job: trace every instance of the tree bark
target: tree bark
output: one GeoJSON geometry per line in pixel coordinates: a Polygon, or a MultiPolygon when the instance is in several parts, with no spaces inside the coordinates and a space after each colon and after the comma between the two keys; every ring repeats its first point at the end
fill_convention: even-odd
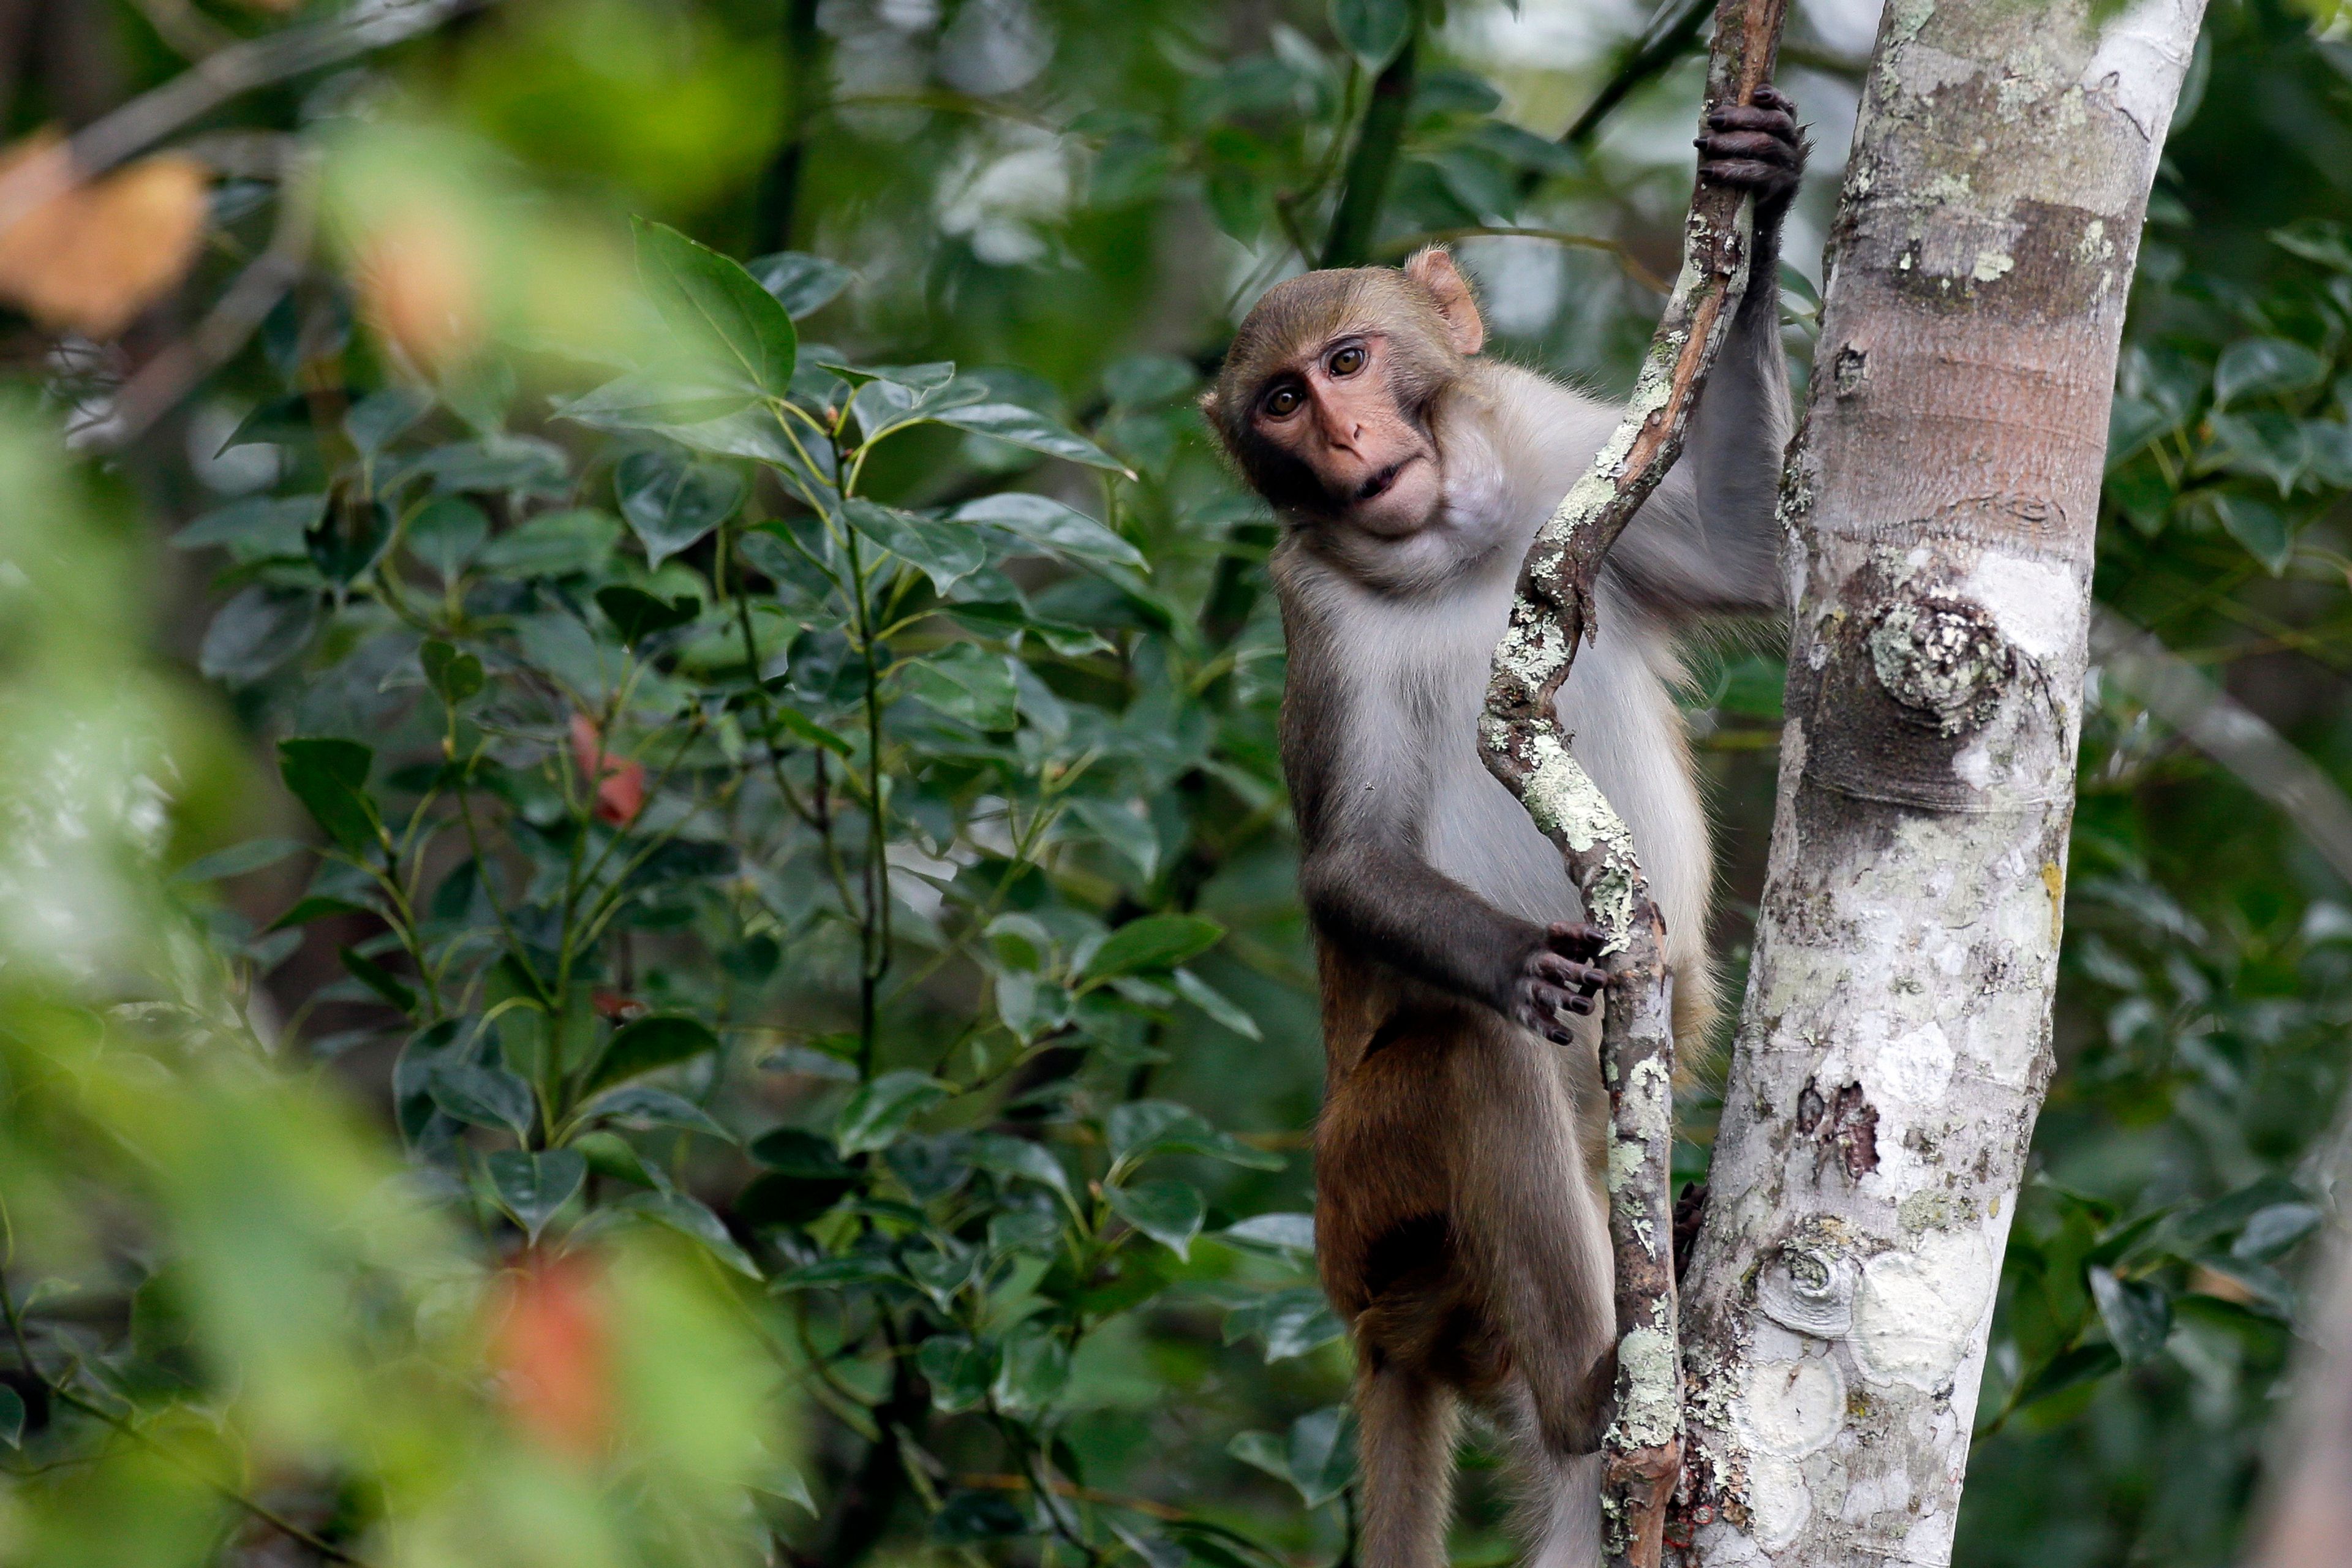
{"type": "Polygon", "coordinates": [[[2147,195],[2203,0],[2147,0],[2099,27],[2083,0],[2032,5],[1892,0],[1881,23],[1836,226],[1815,373],[1783,493],[1794,626],[1776,825],[1748,989],[1683,1313],[1690,1456],[1683,1501],[1693,1564],[1948,1563],[2003,1247],[2051,1059],[2049,1039],[2085,660],[2095,528],[2117,347],[2147,195]]]}

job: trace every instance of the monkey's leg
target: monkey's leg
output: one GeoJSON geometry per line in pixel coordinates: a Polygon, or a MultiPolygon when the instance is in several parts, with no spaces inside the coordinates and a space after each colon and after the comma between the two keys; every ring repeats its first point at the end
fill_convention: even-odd
{"type": "Polygon", "coordinates": [[[1564,1454],[1545,1441],[1528,1387],[1516,1378],[1502,1401],[1501,1423],[1511,1440],[1518,1503],[1514,1531],[1526,1544],[1525,1568],[1599,1568],[1601,1559],[1600,1499],[1602,1457],[1597,1453],[1564,1454]]]}
{"type": "Polygon", "coordinates": [[[1462,1135],[1454,1161],[1454,1216],[1464,1266],[1519,1380],[1524,1380],[1540,1436],[1557,1453],[1582,1453],[1596,1450],[1611,1395],[1614,1339],[1613,1265],[1602,1208],[1586,1164],[1559,1047],[1498,1020],[1451,1055],[1462,1135]]]}
{"type": "Polygon", "coordinates": [[[1360,1534],[1360,1559],[1362,1568],[1446,1568],[1445,1536],[1451,1515],[1453,1459],[1454,1401],[1451,1392],[1425,1372],[1381,1356],[1367,1347],[1358,1389],[1360,1534]]]}

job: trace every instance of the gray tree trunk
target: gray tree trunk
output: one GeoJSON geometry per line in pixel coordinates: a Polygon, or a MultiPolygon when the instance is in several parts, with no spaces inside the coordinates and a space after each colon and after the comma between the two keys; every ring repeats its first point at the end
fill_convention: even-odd
{"type": "Polygon", "coordinates": [[[1889,0],[1877,39],[1837,224],[1815,373],[1784,492],[1794,625],[1777,818],[1750,981],[1682,1319],[1691,1443],[1684,1505],[1691,1563],[1854,1567],[1948,1563],[2003,1246],[2045,1082],[2084,668],[2095,525],[2119,336],[2150,184],[2200,17],[2203,0],[2147,0],[2097,27],[2081,1],[1889,0]]]}

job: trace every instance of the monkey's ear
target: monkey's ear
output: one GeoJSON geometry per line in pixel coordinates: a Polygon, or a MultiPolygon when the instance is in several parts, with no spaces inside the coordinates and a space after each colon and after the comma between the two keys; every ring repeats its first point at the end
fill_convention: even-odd
{"type": "Polygon", "coordinates": [[[1454,348],[1465,356],[1476,355],[1483,348],[1486,331],[1471,289],[1455,267],[1448,251],[1433,246],[1415,254],[1405,265],[1405,275],[1431,294],[1454,348]]]}

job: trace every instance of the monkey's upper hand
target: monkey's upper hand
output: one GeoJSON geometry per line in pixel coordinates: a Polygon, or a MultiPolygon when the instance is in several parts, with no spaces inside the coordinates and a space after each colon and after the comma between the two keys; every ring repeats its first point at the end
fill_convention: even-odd
{"type": "Polygon", "coordinates": [[[1708,178],[1754,191],[1759,232],[1770,233],[1796,193],[1810,145],[1794,120],[1794,102],[1769,84],[1757,89],[1752,107],[1723,106],[1708,113],[1706,132],[1695,140],[1700,151],[1700,172],[1708,178]]]}
{"type": "Polygon", "coordinates": [[[1525,956],[1515,983],[1510,1013],[1516,1021],[1559,1045],[1572,1044],[1574,1038],[1557,1015],[1561,1010],[1586,1016],[1594,1010],[1593,995],[1606,984],[1606,973],[1594,964],[1605,942],[1601,932],[1587,924],[1557,921],[1544,930],[1537,946],[1525,956]]]}

